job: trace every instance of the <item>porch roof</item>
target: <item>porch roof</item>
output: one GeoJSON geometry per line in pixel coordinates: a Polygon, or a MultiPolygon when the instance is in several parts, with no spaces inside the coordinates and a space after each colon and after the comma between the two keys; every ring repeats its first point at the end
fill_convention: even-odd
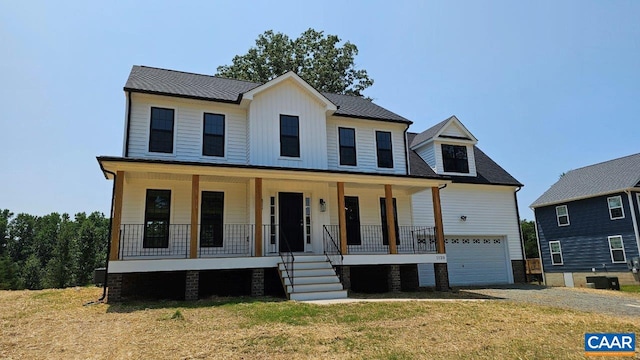
{"type": "Polygon", "coordinates": [[[424,188],[451,183],[451,180],[445,179],[439,176],[427,176],[388,174],[356,172],[320,169],[292,168],[282,167],[210,163],[168,160],[98,156],[97,160],[106,179],[113,179],[112,173],[119,171],[167,173],[175,174],[254,178],[298,180],[303,181],[338,182],[361,184],[387,184],[424,189],[424,188]]]}

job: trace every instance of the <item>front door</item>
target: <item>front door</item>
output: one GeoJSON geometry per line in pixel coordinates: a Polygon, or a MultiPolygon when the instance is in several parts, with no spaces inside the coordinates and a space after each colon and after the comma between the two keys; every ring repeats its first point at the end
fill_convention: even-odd
{"type": "Polygon", "coordinates": [[[304,251],[304,234],[303,211],[303,193],[295,193],[279,192],[279,221],[280,227],[279,240],[279,247],[280,251],[285,251],[300,252],[304,251]]]}

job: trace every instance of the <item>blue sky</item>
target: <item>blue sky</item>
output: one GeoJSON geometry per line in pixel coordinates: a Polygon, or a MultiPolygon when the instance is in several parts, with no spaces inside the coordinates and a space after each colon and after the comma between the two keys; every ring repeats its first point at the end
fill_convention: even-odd
{"type": "Polygon", "coordinates": [[[234,55],[245,53],[260,33],[272,29],[296,37],[310,26],[358,45],[357,67],[366,69],[376,83],[364,92],[378,104],[414,121],[412,131],[422,131],[454,113],[479,140],[478,146],[526,186],[519,192],[521,217],[530,219],[534,216],[527,206],[568,170],[622,156],[640,152],[640,1],[471,1],[455,2],[326,1],[306,4],[298,1],[217,2],[66,2],[0,2],[0,109],[0,137],[4,156],[0,157],[0,208],[40,215],[55,211],[71,213],[96,210],[109,213],[111,182],[104,179],[94,158],[98,155],[121,155],[125,109],[124,84],[132,65],[146,65],[213,75],[218,65],[229,64],[234,55]]]}

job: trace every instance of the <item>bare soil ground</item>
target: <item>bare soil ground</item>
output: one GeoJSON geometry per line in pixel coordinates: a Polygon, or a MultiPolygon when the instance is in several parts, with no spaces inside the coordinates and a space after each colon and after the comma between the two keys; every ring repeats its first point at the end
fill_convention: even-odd
{"type": "MultiPolygon", "coordinates": [[[[449,358],[500,359],[584,359],[583,337],[585,332],[634,332],[640,335],[640,317],[619,317],[523,303],[489,300],[455,302],[455,294],[447,294],[447,301],[377,302],[317,305],[268,299],[218,298],[193,302],[142,302],[114,305],[103,304],[87,306],[82,304],[100,297],[101,288],[30,291],[0,291],[0,359],[427,359],[449,358]]],[[[437,298],[433,293],[426,298],[437,298]]]]}

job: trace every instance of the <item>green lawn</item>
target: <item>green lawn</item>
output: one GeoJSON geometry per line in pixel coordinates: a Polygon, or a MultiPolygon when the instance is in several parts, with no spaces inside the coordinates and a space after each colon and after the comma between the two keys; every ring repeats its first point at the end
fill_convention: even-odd
{"type": "Polygon", "coordinates": [[[621,285],[621,291],[626,292],[632,293],[636,293],[640,294],[640,285],[621,285]]]}

